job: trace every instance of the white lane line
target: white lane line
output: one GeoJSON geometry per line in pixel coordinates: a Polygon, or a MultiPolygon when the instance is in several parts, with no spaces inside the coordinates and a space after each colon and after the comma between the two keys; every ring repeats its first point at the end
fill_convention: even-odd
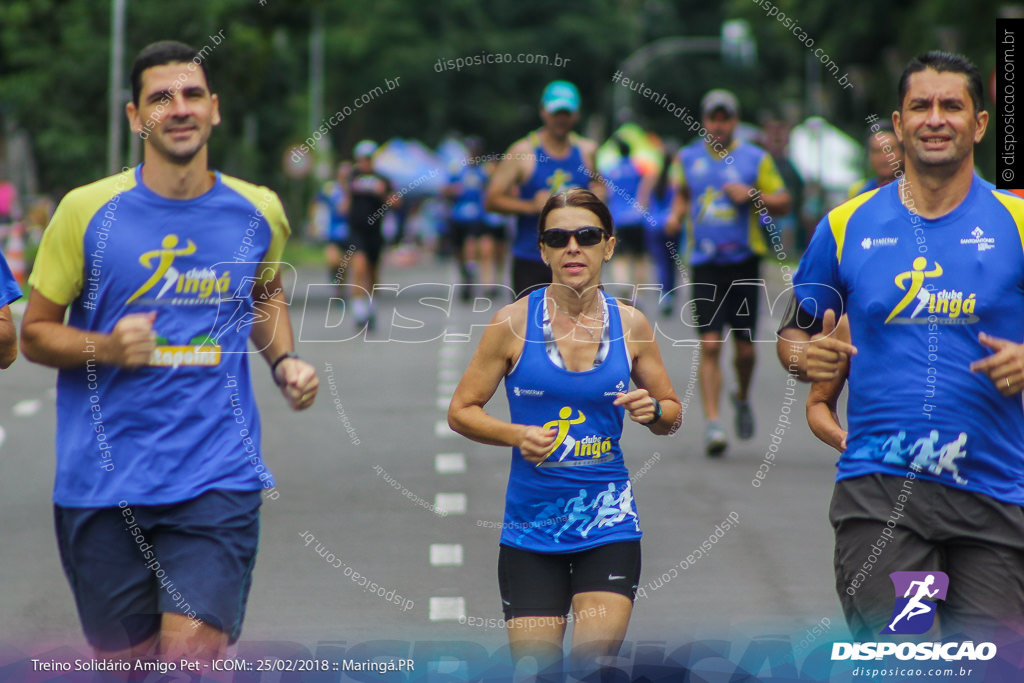
{"type": "Polygon", "coordinates": [[[453,395],[442,395],[438,396],[437,401],[437,408],[446,412],[447,412],[453,395]]]}
{"type": "Polygon", "coordinates": [[[13,414],[18,417],[29,417],[33,416],[39,412],[42,406],[42,401],[38,399],[26,399],[17,402],[12,408],[13,414]]]}
{"type": "Polygon", "coordinates": [[[452,358],[456,358],[462,355],[462,350],[460,347],[452,345],[441,346],[440,355],[442,359],[452,358]]]}
{"type": "Polygon", "coordinates": [[[457,387],[458,383],[456,382],[441,382],[438,386],[438,393],[442,394],[446,393],[449,395],[453,394],[457,387]]]}
{"type": "Polygon", "coordinates": [[[435,436],[439,438],[452,438],[458,436],[449,426],[447,420],[438,420],[435,424],[435,436]]]}
{"type": "Polygon", "coordinates": [[[466,465],[465,456],[460,453],[444,453],[435,455],[435,471],[442,474],[464,473],[466,470],[466,465]]]}
{"type": "Polygon", "coordinates": [[[5,441],[6,437],[6,433],[5,429],[1,426],[0,427],[0,446],[2,446],[5,441]]]}
{"type": "Polygon", "coordinates": [[[467,509],[467,498],[465,493],[436,493],[434,501],[434,508],[439,512],[444,512],[450,514],[465,514],[467,509]]]}
{"type": "Polygon", "coordinates": [[[471,341],[471,335],[467,333],[462,333],[446,332],[444,335],[443,340],[446,344],[467,343],[471,341]]]}
{"type": "Polygon", "coordinates": [[[461,566],[463,563],[463,546],[460,544],[431,544],[429,549],[430,557],[430,564],[433,566],[461,566]]]}
{"type": "Polygon", "coordinates": [[[457,369],[453,368],[442,368],[439,373],[439,378],[441,382],[453,382],[457,383],[463,374],[457,369]]]}
{"type": "Polygon", "coordinates": [[[461,597],[430,597],[429,602],[429,617],[431,621],[447,621],[451,620],[456,621],[465,617],[465,598],[461,597]]]}

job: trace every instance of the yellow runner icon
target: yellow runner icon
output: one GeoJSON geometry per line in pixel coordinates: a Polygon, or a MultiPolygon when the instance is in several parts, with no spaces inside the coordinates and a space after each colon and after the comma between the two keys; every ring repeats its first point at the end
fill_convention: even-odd
{"type": "Polygon", "coordinates": [[[557,432],[555,440],[550,450],[545,454],[545,458],[553,453],[564,441],[568,434],[570,426],[583,423],[586,419],[584,414],[580,410],[578,418],[571,420],[568,419],[572,412],[571,406],[565,406],[559,410],[559,419],[553,420],[548,422],[543,425],[543,429],[548,429],[557,428],[557,432]]]}
{"type": "Polygon", "coordinates": [[[941,265],[936,262],[933,270],[926,272],[927,258],[920,256],[913,261],[913,270],[904,272],[897,275],[894,280],[896,286],[907,293],[888,316],[884,323],[888,323],[909,305],[918,295],[921,289],[925,278],[938,277],[944,273],[941,265]],[[906,286],[905,281],[910,278],[910,288],[906,286]]]}
{"type": "Polygon", "coordinates": [[[148,268],[152,267],[151,263],[153,258],[159,257],[159,261],[155,271],[149,278],[125,303],[130,303],[146,292],[162,278],[170,268],[176,256],[186,256],[195,253],[197,248],[194,242],[189,239],[186,246],[181,248],[176,248],[179,240],[178,236],[174,234],[167,234],[162,240],[161,244],[162,248],[143,253],[139,258],[139,263],[148,268]]]}

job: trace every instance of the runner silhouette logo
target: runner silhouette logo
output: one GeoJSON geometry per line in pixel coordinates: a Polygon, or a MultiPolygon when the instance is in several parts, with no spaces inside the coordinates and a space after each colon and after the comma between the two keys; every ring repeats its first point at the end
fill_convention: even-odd
{"type": "Polygon", "coordinates": [[[926,633],[933,625],[937,608],[937,601],[946,599],[949,581],[948,576],[941,571],[919,572],[904,571],[891,573],[890,578],[894,585],[895,603],[891,619],[887,627],[879,633],[884,634],[918,635],[926,633]]]}

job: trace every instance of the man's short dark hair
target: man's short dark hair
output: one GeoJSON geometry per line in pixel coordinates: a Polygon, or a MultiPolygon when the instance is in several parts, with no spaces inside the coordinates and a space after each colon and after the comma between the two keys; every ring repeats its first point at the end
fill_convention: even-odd
{"type": "Polygon", "coordinates": [[[940,51],[931,51],[916,57],[909,62],[899,81],[898,90],[898,109],[902,111],[903,102],[909,87],[909,79],[911,75],[929,68],[941,73],[946,72],[960,73],[966,76],[968,89],[973,103],[975,116],[984,109],[984,92],[980,73],[976,65],[963,55],[940,51]]]}
{"type": "Polygon", "coordinates": [[[202,70],[208,89],[212,90],[208,73],[204,65],[205,60],[201,59],[198,52],[190,46],[182,42],[166,40],[149,44],[139,52],[133,64],[130,77],[131,81],[133,102],[138,106],[142,88],[142,73],[149,68],[168,64],[193,62],[202,70]]]}

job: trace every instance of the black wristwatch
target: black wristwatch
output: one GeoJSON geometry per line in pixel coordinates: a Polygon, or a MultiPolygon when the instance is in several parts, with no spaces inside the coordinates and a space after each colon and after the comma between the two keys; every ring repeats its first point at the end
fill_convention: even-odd
{"type": "Polygon", "coordinates": [[[652,425],[662,418],[662,408],[660,403],[655,397],[651,397],[654,404],[654,415],[651,420],[643,424],[646,426],[652,425]]]}
{"type": "Polygon", "coordinates": [[[276,385],[281,386],[276,377],[276,369],[280,363],[289,358],[297,359],[299,358],[297,354],[293,352],[286,352],[281,355],[271,364],[270,369],[273,381],[276,385]]]}

